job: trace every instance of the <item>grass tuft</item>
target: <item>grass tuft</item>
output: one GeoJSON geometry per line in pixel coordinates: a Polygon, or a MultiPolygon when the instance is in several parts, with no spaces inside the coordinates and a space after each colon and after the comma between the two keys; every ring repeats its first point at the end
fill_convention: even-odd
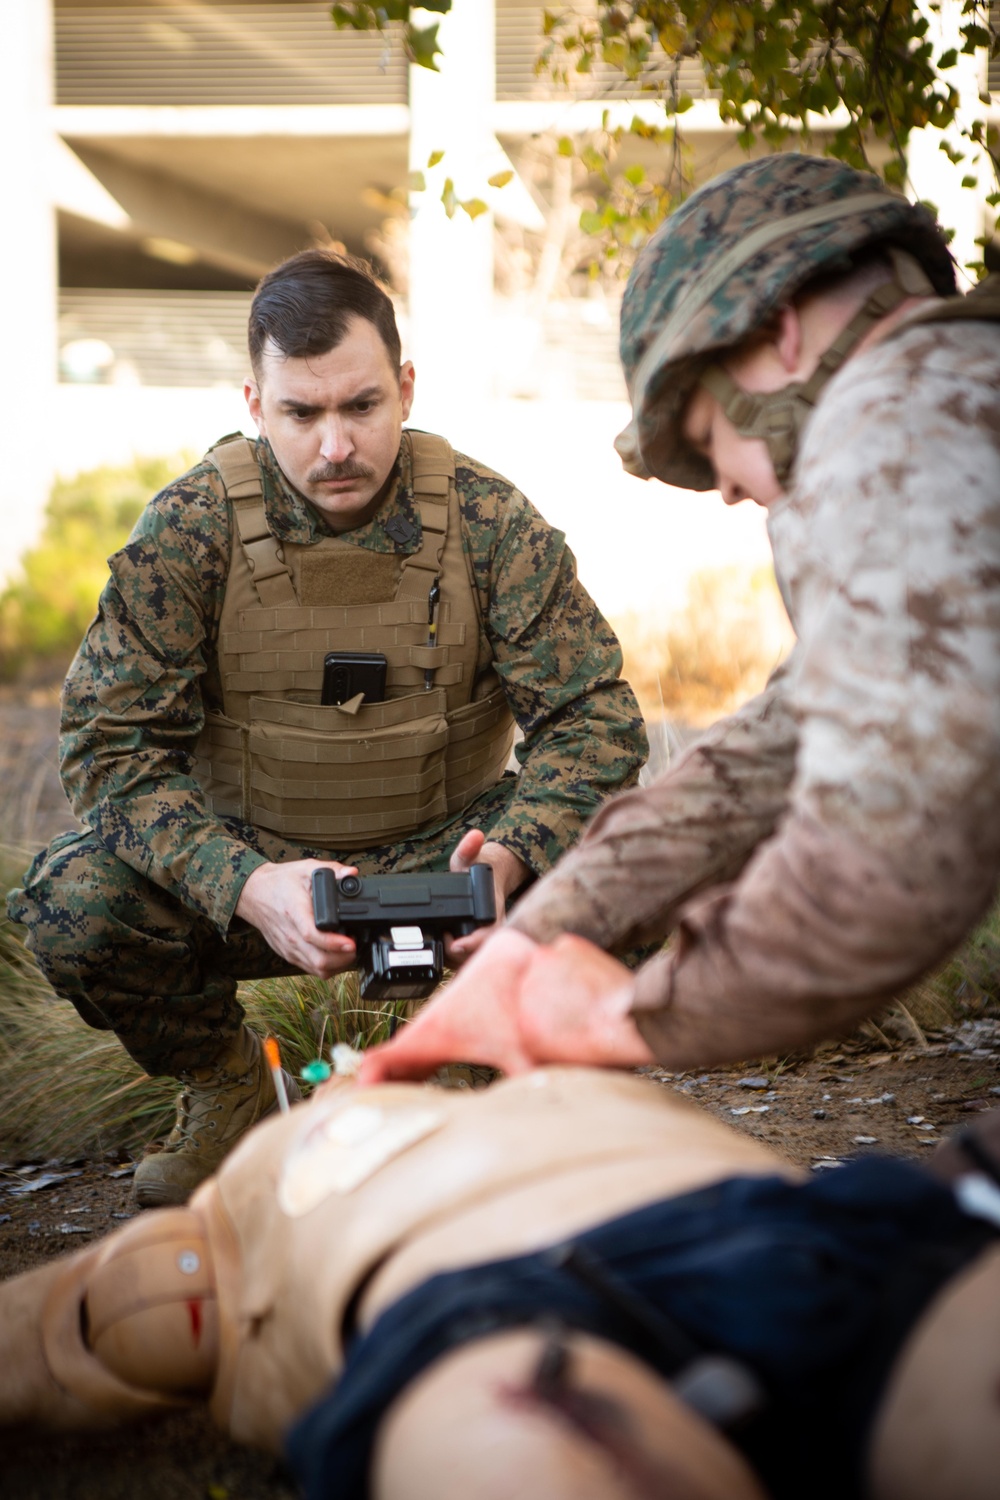
{"type": "MultiPolygon", "coordinates": [[[[140,1070],[113,1035],[88,1028],[70,1004],[59,1000],[24,948],[17,926],[0,916],[0,1156],[75,1156],[125,1149],[137,1153],[144,1144],[165,1135],[171,1126],[178,1084],[172,1079],[151,1079],[140,1070]]],[[[278,1040],[285,1068],[296,1075],[307,1062],[319,1056],[329,1059],[331,1046],[341,1042],[360,1048],[388,1038],[393,1021],[393,1006],[370,1007],[359,999],[357,975],[349,974],[329,984],[307,976],[249,982],[239,988],[249,1024],[259,1035],[273,1034],[278,1040]]],[[[8,858],[0,851],[0,890],[13,884],[8,858]]]]}

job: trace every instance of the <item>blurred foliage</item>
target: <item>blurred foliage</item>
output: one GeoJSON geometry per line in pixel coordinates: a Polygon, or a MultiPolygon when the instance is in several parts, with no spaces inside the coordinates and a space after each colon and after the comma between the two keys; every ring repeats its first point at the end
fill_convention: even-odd
{"type": "Polygon", "coordinates": [[[753,570],[737,567],[705,570],[691,577],[685,605],[665,622],[630,614],[613,620],[625,656],[624,674],[634,688],[647,721],[678,720],[685,725],[705,725],[760,691],[771,673],[790,648],[794,637],[769,566],[753,570]]]}
{"type": "MultiPolygon", "coordinates": [[[[691,188],[683,147],[683,117],[695,102],[682,86],[682,65],[697,57],[708,89],[716,96],[721,121],[737,126],[740,147],[782,149],[791,141],[808,148],[822,129],[824,154],[881,175],[891,186],[902,187],[907,181],[906,147],[912,131],[929,125],[954,134],[940,147],[963,173],[962,186],[976,186],[975,164],[981,160],[998,178],[997,129],[982,115],[969,121],[959,114],[960,94],[948,77],[960,57],[986,49],[995,56],[1000,46],[989,0],[963,0],[954,48],[939,43],[929,14],[908,0],[864,0],[850,5],[782,0],[597,0],[596,11],[562,7],[545,11],[542,44],[536,67],[566,85],[602,67],[630,79],[636,94],[656,101],[663,109],[662,125],[634,118],[630,126],[607,130],[600,145],[582,147],[596,157],[590,168],[605,185],[599,206],[587,225],[610,259],[637,248],[691,188]],[[651,180],[639,165],[616,171],[615,152],[629,134],[670,146],[667,171],[651,180]]],[[[942,6],[932,1],[925,10],[940,15],[942,6]]]]}
{"type": "MultiPolygon", "coordinates": [[[[998,128],[987,121],[985,109],[970,120],[960,113],[959,93],[948,77],[962,55],[1000,51],[996,17],[988,0],[962,0],[955,47],[935,39],[936,20],[945,8],[936,0],[920,8],[909,0],[862,0],[849,4],[793,0],[595,0],[545,9],[536,68],[579,96],[604,97],[609,77],[622,76],[632,84],[631,96],[659,106],[659,118],[635,117],[628,126],[606,122],[596,140],[561,139],[560,149],[581,159],[598,191],[596,205],[586,209],[580,225],[593,237],[599,255],[627,272],[638,248],[692,187],[682,122],[695,101],[682,85],[682,67],[696,58],[724,122],[735,125],[742,149],[782,149],[790,140],[808,149],[821,130],[823,153],[880,174],[897,188],[907,181],[906,147],[912,131],[929,125],[950,133],[940,145],[967,186],[976,187],[980,164],[998,178],[998,128]],[[617,163],[631,137],[667,148],[666,167],[650,175],[636,162],[617,163]]],[[[398,23],[410,60],[437,68],[437,26],[419,32],[410,16],[417,7],[401,1],[393,4],[344,4],[333,6],[336,25],[383,31],[398,23]]],[[[441,0],[424,8],[447,13],[453,0],[441,0]]],[[[1000,193],[987,199],[996,208],[1000,193]]]]}
{"type": "Polygon", "coordinates": [[[41,539],[23,556],[20,574],[0,594],[0,681],[13,681],[49,670],[63,672],[96,610],[99,595],[108,577],[107,557],[122,546],[148,499],[187,467],[186,459],[138,458],[129,466],[97,468],[55,483],[46,511],[41,539]]]}
{"type": "Polygon", "coordinates": [[[419,5],[409,3],[409,0],[385,0],[385,3],[361,3],[333,4],[331,13],[335,26],[339,29],[386,31],[390,23],[398,23],[401,29],[405,52],[410,61],[437,72],[436,58],[441,52],[437,38],[439,22],[425,27],[413,20],[412,13],[416,10],[445,14],[452,9],[452,0],[420,0],[419,5]]]}

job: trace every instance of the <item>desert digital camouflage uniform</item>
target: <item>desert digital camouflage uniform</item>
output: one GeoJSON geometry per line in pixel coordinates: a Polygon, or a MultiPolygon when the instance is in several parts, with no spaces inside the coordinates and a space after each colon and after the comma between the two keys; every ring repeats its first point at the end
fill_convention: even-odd
{"type": "MultiPolygon", "coordinates": [[[[807,424],[784,496],[769,508],[768,525],[778,577],[799,643],[762,696],[710,730],[657,784],[624,794],[596,816],[582,842],[517,908],[513,924],[544,941],[567,929],[617,949],[678,930],[673,949],[649,961],[636,976],[632,1015],[650,1047],[669,1066],[698,1066],[796,1047],[850,1024],[946,955],[988,905],[1000,866],[1000,326],[972,314],[976,293],[959,321],[913,321],[849,358],[826,386],[807,424]]],[[[789,263],[800,256],[799,285],[833,260],[814,226],[805,241],[759,251],[692,320],[664,340],[674,384],[649,360],[644,368],[654,394],[632,388],[636,420],[621,447],[661,476],[708,489],[707,461],[677,442],[677,423],[709,348],[731,344],[756,325],[743,306],[757,295],[756,316],[795,290],[789,263]]],[[[936,276],[935,253],[920,219],[900,227],[900,203],[871,179],[832,164],[780,157],[726,175],[754,175],[754,195],[725,180],[708,202],[715,234],[724,235],[733,209],[760,222],[795,214],[798,178],[822,167],[839,195],[870,192],[885,199],[826,231],[846,251],[876,236],[904,242],[936,276]]],[[[656,239],[623,311],[623,357],[639,384],[646,352],[669,325],[673,308],[657,306],[656,239]]],[[[684,220],[671,254],[685,254],[684,220]]]]}
{"type": "MultiPolygon", "coordinates": [[[[293,972],[254,929],[233,916],[243,882],[260,863],[319,857],[357,865],[362,873],[447,868],[449,855],[465,829],[478,826],[541,874],[572,842],[605,796],[635,780],[648,748],[633,691],[620,679],[621,653],[614,635],[579,581],[566,542],[512,485],[475,461],[456,453],[456,484],[484,624],[477,670],[493,664],[524,737],[516,752],[520,765],[463,811],[395,844],[363,850],[316,848],[210,812],[191,770],[205,712],[222,704],[215,645],[228,572],[233,528],[219,471],[205,460],[151,501],[126,545],[113,557],[98,613],[70,669],[63,696],[61,762],[64,785],[85,831],[62,835],[39,855],[10,901],[11,914],[29,927],[29,944],[59,994],[71,1000],[90,1025],[115,1030],[131,1055],[150,1072],[175,1074],[208,1065],[241,1025],[235,980],[293,972]]],[[[393,491],[370,523],[341,536],[358,547],[404,555],[417,551],[422,535],[403,442],[393,491]],[[397,515],[409,523],[401,544],[386,529],[397,515]]],[[[324,533],[316,513],[286,481],[266,441],[256,447],[269,526],[279,540],[308,544],[324,533]]]]}

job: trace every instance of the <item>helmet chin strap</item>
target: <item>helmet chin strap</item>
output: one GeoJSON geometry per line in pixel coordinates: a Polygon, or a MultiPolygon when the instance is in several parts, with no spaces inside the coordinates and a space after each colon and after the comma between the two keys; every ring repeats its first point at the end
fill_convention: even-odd
{"type": "Polygon", "coordinates": [[[787,483],[797,453],[800,436],[824,387],[874,326],[912,295],[934,295],[933,287],[918,263],[905,253],[890,251],[895,278],[876,289],[824,353],[808,381],[791,383],[779,391],[755,394],[743,390],[720,365],[710,365],[702,374],[699,383],[715,397],[727,418],[742,436],[761,439],[767,444],[778,483],[787,483]]]}

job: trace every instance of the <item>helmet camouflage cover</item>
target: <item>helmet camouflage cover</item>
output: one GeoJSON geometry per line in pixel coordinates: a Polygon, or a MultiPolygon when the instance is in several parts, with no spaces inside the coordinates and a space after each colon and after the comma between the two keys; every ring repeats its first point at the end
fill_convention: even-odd
{"type": "Polygon", "coordinates": [[[953,262],[931,213],[892,192],[876,177],[826,158],[788,152],[741,164],[701,187],[666,221],[641,251],[627,285],[621,312],[620,353],[632,403],[633,419],[615,443],[628,471],[698,491],[715,488],[711,465],[684,442],[680,429],[684,408],[701,372],[723,351],[737,345],[812,278],[849,269],[851,254],[872,243],[898,246],[919,261],[936,290],[944,296],[955,290],[953,262]]]}

